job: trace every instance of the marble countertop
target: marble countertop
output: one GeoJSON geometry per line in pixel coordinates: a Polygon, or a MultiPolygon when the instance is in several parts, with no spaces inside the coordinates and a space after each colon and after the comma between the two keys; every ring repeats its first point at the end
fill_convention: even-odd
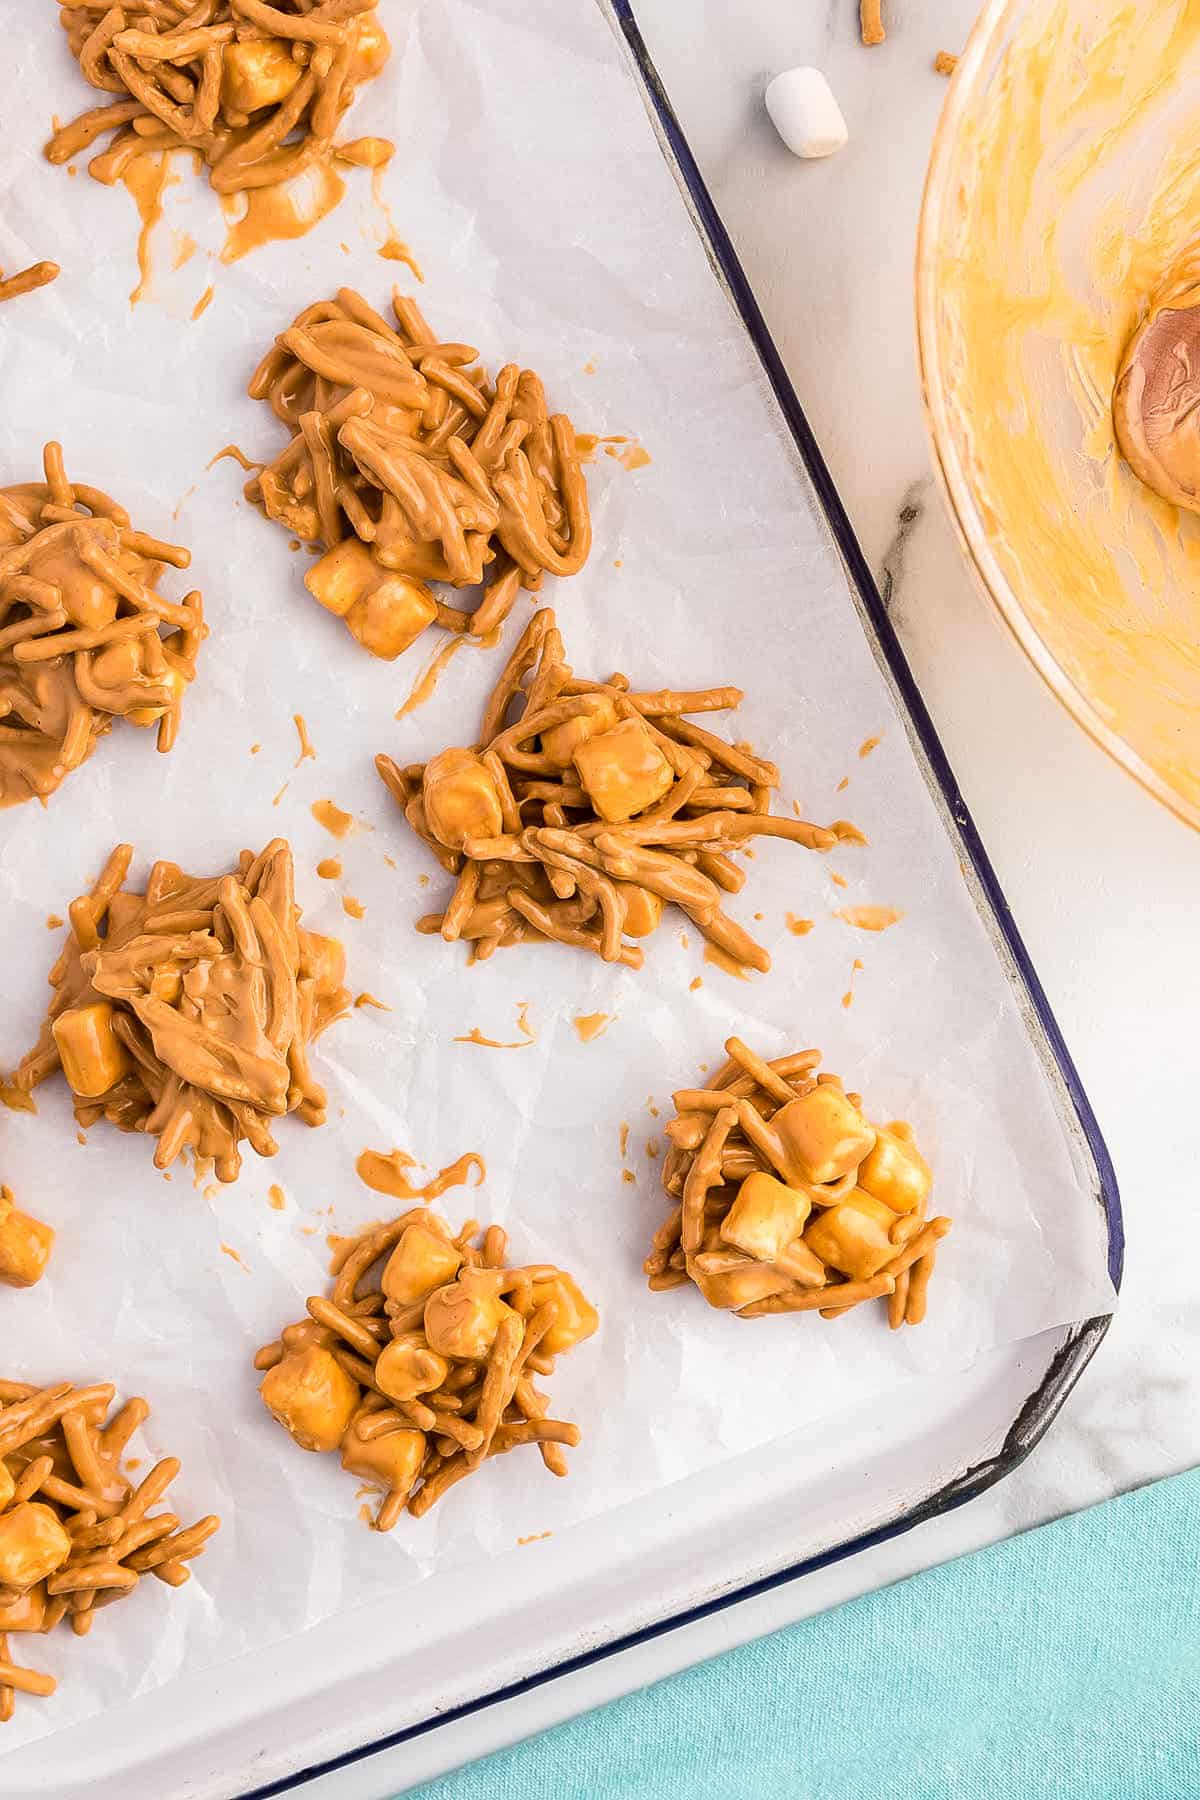
{"type": "Polygon", "coordinates": [[[1099,1119],[1118,1172],[1129,1242],[1120,1311],[1105,1343],[1043,1444],[1014,1476],[976,1503],[854,1563],[855,1590],[1200,1462],[1200,1313],[1189,1250],[1195,1201],[1189,1171],[1190,1107],[1200,1056],[1196,1050],[1195,897],[1200,881],[1200,839],[1149,798],[1086,738],[1051,696],[975,588],[935,485],[920,407],[912,302],[914,245],[925,166],[947,85],[930,67],[937,50],[961,50],[977,10],[975,0],[890,0],[889,41],[868,51],[859,42],[854,1],[722,0],[636,0],[642,30],[834,477],[1099,1119]],[[824,69],[848,119],[850,145],[828,161],[800,162],[780,144],[761,104],[766,81],[779,70],[807,62],[824,69]]]}
{"type": "MultiPolygon", "coordinates": [[[[869,51],[858,43],[856,0],[634,0],[642,31],[836,481],[1094,1108],[1118,1170],[1128,1239],[1125,1281],[1115,1324],[1048,1436],[1018,1472],[977,1501],[848,1562],[755,1599],[525,1697],[518,1727],[493,1708],[459,1753],[472,1755],[855,1594],[1200,1461],[1200,1311],[1196,1299],[1191,1124],[1197,1066],[1196,894],[1200,891],[1200,839],[1161,809],[1091,744],[1052,698],[975,589],[934,482],[919,402],[912,301],[914,243],[925,165],[947,84],[930,67],[937,50],[961,50],[977,9],[975,0],[885,0],[889,41],[869,51]],[[848,118],[850,145],[827,162],[799,162],[782,147],[763,111],[762,92],[773,73],[801,63],[823,68],[848,118]]],[[[384,1794],[386,1759],[372,1759],[372,1772],[317,1785],[322,1795],[384,1794]]],[[[391,1771],[395,1786],[421,1778],[425,1753],[417,1742],[391,1771]]]]}

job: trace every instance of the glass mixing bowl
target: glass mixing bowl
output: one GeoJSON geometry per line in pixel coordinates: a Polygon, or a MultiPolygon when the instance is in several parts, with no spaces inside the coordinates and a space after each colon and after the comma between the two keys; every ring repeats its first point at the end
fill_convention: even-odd
{"type": "Polygon", "coordinates": [[[917,260],[918,340],[926,413],[939,473],[964,546],[1001,616],[1052,689],[1095,740],[1176,814],[1200,828],[1200,517],[1160,501],[1134,477],[1115,449],[1109,402],[1124,347],[1159,295],[1200,304],[1200,0],[988,0],[953,78],[934,145],[922,211],[917,260]]]}

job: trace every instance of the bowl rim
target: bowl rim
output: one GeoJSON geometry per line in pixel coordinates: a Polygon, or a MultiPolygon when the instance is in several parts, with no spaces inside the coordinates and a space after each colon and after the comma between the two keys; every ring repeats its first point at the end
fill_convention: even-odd
{"type": "Polygon", "coordinates": [[[1150,794],[1187,825],[1200,830],[1200,805],[1189,801],[1108,724],[1051,651],[1028,616],[992,550],[971,481],[959,455],[950,423],[937,326],[937,253],[950,186],[950,166],[957,134],[970,108],[981,74],[1005,28],[1026,0],[986,0],[953,75],[935,132],[920,205],[915,264],[917,357],[922,406],[936,476],[961,543],[978,583],[1008,630],[1051,691],[1095,743],[1150,794]]]}

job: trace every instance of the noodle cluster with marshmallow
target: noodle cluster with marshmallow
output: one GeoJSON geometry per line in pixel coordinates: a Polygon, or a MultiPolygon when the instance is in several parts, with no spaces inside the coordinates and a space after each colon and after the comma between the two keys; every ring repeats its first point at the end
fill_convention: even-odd
{"type": "Polygon", "coordinates": [[[59,11],[69,47],[87,81],[108,98],[55,131],[44,150],[51,163],[68,163],[109,132],[111,141],[88,164],[90,175],[107,186],[119,182],[139,155],[184,150],[195,152],[208,165],[210,185],[222,197],[279,186],[332,159],[374,166],[388,161],[393,146],[373,137],[336,145],[335,135],[359,85],[380,73],[390,50],[370,0],[277,0],[199,0],[131,0],[125,5],[83,0],[59,11]]]}
{"type": "Polygon", "coordinates": [[[201,1554],[221,1522],[211,1515],[184,1529],[173,1511],[150,1511],[164,1499],[181,1466],[173,1456],[159,1461],[136,1487],[122,1469],[122,1459],[132,1436],[150,1414],[144,1399],[132,1398],[109,1420],[116,1389],[108,1383],[79,1388],[64,1382],[41,1389],[18,1381],[0,1380],[0,1723],[12,1718],[17,1692],[46,1698],[55,1691],[55,1679],[12,1660],[8,1635],[48,1632],[65,1619],[79,1637],[88,1634],[99,1610],[132,1594],[146,1574],[173,1588],[190,1579],[189,1563],[201,1554]]]}
{"type": "Polygon", "coordinates": [[[306,1047],[349,1006],[341,943],[300,928],[291,848],[276,838],[258,856],[244,850],[234,871],[209,877],[190,877],[169,861],[154,864],[142,893],[124,889],[133,847],[117,846],[93,891],[71,902],[69,939],[49,977],[56,992],[36,1047],[20,1063],[13,1084],[26,1093],[60,1068],[75,1096],[75,1117],[85,1127],[104,1117],[121,1129],[156,1136],[155,1166],[165,1170],[187,1148],[224,1183],[237,1179],[243,1138],[262,1157],[277,1153],[271,1122],[293,1111],[312,1127],[325,1121],[326,1096],[309,1069],[306,1047]]]}
{"type": "Polygon", "coordinates": [[[304,578],[308,589],[372,654],[390,660],[405,652],[431,623],[483,639],[504,623],[522,588],[537,590],[544,572],[566,577],[581,570],[592,544],[587,491],[570,419],[549,415],[540,378],[512,363],[501,369],[493,384],[471,345],[439,342],[412,299],[393,295],[394,328],[351,289],[341,289],[335,299],[305,308],[266,355],[249,384],[250,396],[267,401],[294,436],[286,450],[246,484],[246,496],[298,537],[325,550],[304,578]],[[483,590],[473,611],[449,605],[434,594],[430,582],[483,590]]]}
{"type": "Polygon", "coordinates": [[[549,1402],[533,1377],[552,1374],[556,1359],[595,1332],[598,1316],[570,1275],[551,1265],[506,1266],[507,1240],[503,1229],[470,1221],[454,1236],[441,1216],[419,1206],[345,1244],[331,1296],[308,1298],[306,1319],[289,1326],[255,1357],[264,1404],[304,1450],[340,1453],[343,1469],[384,1491],[374,1528],[389,1531],[405,1510],[420,1518],[451,1488],[490,1458],[536,1444],[547,1469],[559,1477],[568,1473],[562,1449],[580,1441],[576,1425],[547,1417],[549,1402]]]}
{"type": "Polygon", "coordinates": [[[88,758],[115,718],[157,728],[158,750],[170,751],[178,734],[182,696],[194,676],[196,658],[206,633],[199,591],[172,602],[156,590],[165,566],[187,569],[190,552],[135,530],[125,509],[103,491],[67,479],[60,445],[51,441],[43,453],[45,481],[0,489],[0,807],[48,796],[88,758]]]}
{"type": "Polygon", "coordinates": [[[840,822],[830,829],[770,813],[771,795],[780,778],[775,765],[698,727],[684,715],[734,709],[744,696],[737,687],[635,693],[621,673],[599,682],[575,678],[551,610],[536,613],[518,643],[488,703],[476,746],[447,748],[426,763],[400,767],[387,755],[376,756],[376,768],[411,826],[457,883],[444,912],[422,917],[418,930],[471,943],[473,959],[488,957],[501,944],[552,940],[589,950],[606,961],[641,968],[643,949],[629,940],[655,931],[669,902],[679,906],[717,950],[740,964],[765,972],[770,954],[722,910],[722,896],[740,891],[745,875],[731,858],[755,836],[772,836],[825,852],[840,842],[840,822]]]}
{"type": "Polygon", "coordinates": [[[891,1327],[922,1322],[939,1240],[951,1229],[948,1217],[925,1217],[933,1179],[906,1122],[873,1127],[861,1113],[861,1096],[845,1092],[836,1075],[817,1073],[821,1052],[810,1049],[767,1062],[733,1036],[725,1044],[728,1059],[704,1087],[675,1092],[676,1116],[665,1128],[671,1146],[662,1169],[662,1183],[673,1204],[644,1265],[651,1289],[666,1290],[693,1281],[710,1305],[752,1318],[809,1310],[836,1319],[864,1300],[886,1298],[891,1327]]]}

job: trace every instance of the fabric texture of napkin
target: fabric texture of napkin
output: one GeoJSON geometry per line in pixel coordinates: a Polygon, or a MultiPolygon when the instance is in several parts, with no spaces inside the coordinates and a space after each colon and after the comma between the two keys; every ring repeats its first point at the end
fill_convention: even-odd
{"type": "Polygon", "coordinates": [[[414,1800],[722,1800],[1078,1800],[1193,1800],[1200,1795],[1200,1469],[1150,1486],[883,1589],[687,1671],[411,1792],[414,1800]]]}

